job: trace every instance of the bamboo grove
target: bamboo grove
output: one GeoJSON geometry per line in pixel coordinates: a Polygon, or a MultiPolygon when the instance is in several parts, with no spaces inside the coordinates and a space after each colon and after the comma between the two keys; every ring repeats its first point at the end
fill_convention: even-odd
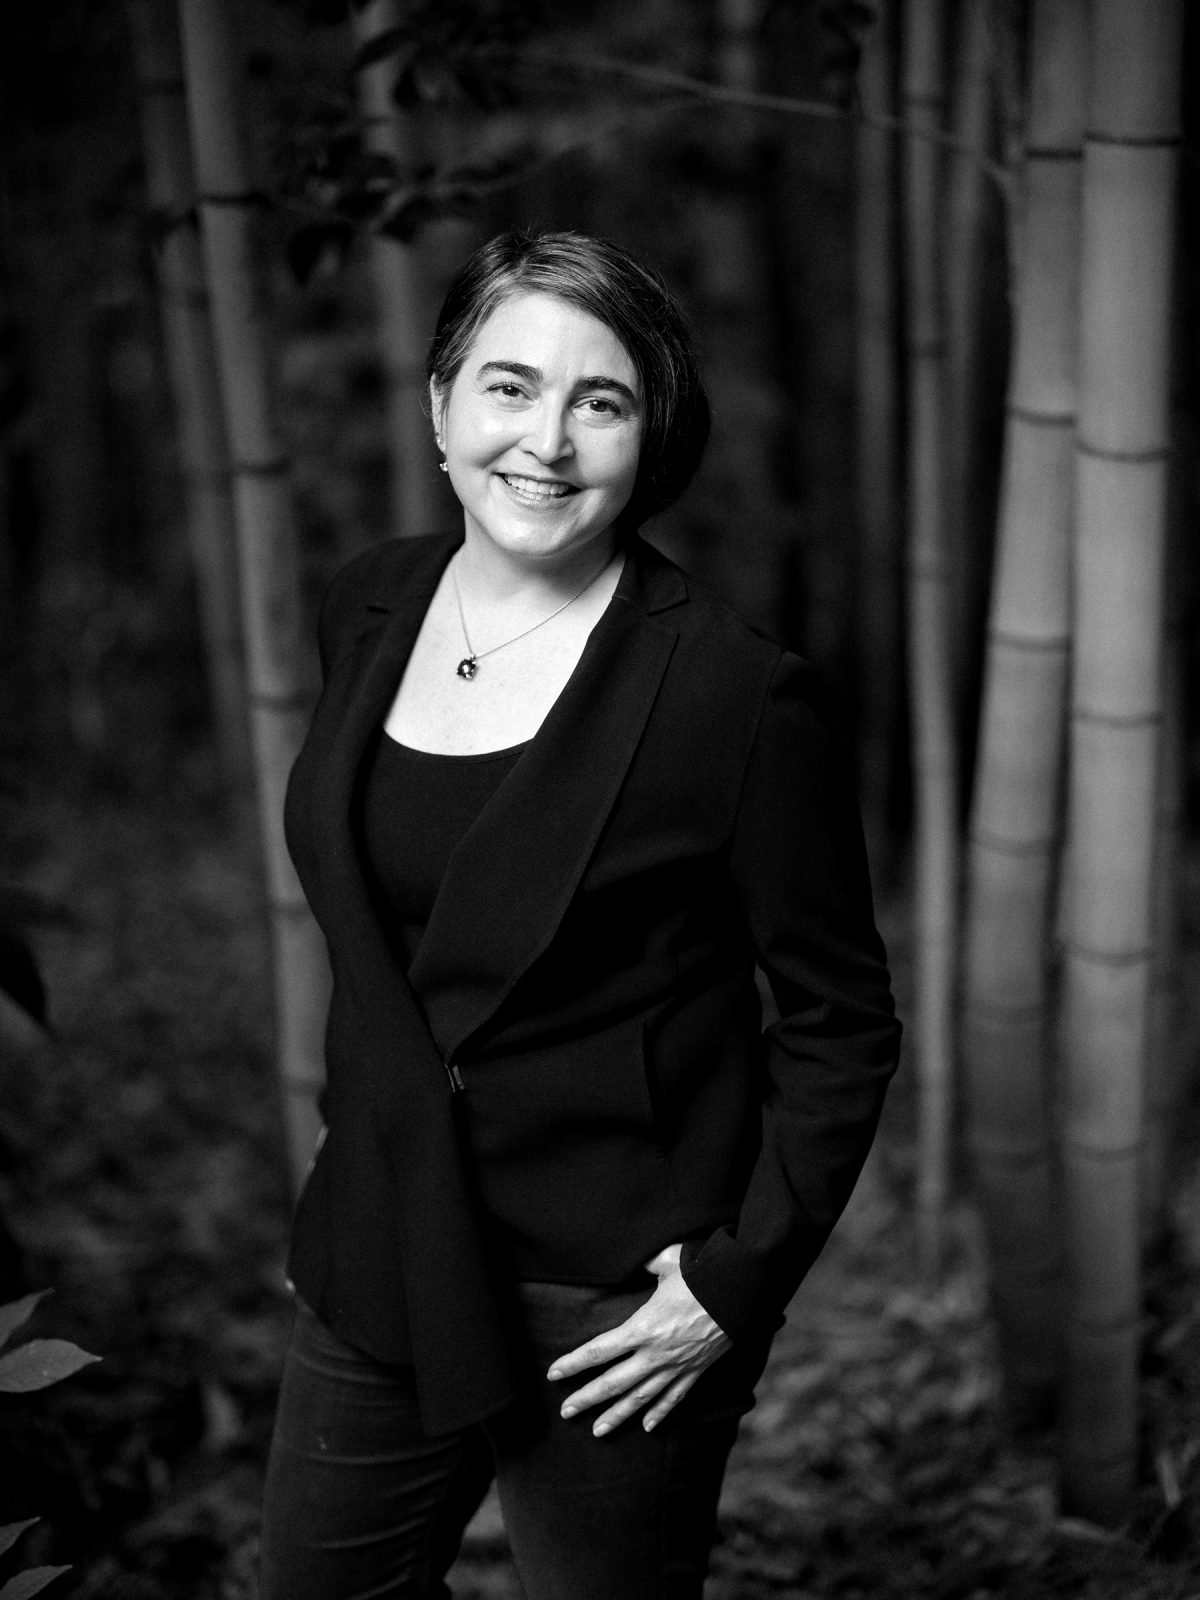
{"type": "Polygon", "coordinates": [[[358,272],[386,417],[388,510],[374,536],[428,530],[446,514],[422,403],[423,339],[449,265],[489,225],[544,220],[640,240],[650,181],[622,143],[677,139],[708,182],[705,212],[681,264],[733,448],[710,469],[697,522],[668,518],[660,541],[850,687],[866,825],[879,879],[914,908],[900,939],[911,951],[908,1062],[915,1084],[914,1275],[933,1284],[945,1265],[948,1210],[965,1200],[982,1215],[1007,1399],[1018,1420],[1060,1419],[1063,1506],[1100,1523],[1121,1522],[1137,1479],[1141,1261],[1167,1210],[1172,1110],[1186,1089],[1176,1041],[1178,890],[1186,758],[1180,664],[1186,492],[1172,452],[1180,148],[1183,0],[962,0],[828,7],[714,0],[706,27],[684,26],[667,2],[614,23],[615,55],[574,5],[558,23],[495,26],[496,7],[458,5],[453,39],[431,12],[396,0],[292,7],[316,39],[294,69],[296,115],[277,124],[273,153],[249,137],[266,91],[244,67],[258,36],[234,0],[127,0],[161,320],[212,717],[230,793],[253,789],[273,963],[278,1068],[293,1180],[302,1180],[317,1133],[325,959],[281,841],[281,796],[313,690],[295,462],[280,424],[280,370],[289,362],[286,266],[335,295],[358,272]],[[758,312],[785,284],[793,295],[791,339],[820,348],[821,297],[843,297],[849,334],[812,381],[779,382],[773,336],[758,312]],[[820,486],[799,518],[787,497],[790,482],[844,472],[849,520],[822,525],[820,486]],[[829,280],[816,283],[804,235],[845,213],[845,250],[829,280]],[[748,492],[759,494],[753,525],[733,550],[711,533],[748,492]],[[836,10],[852,51],[824,55],[823,17],[836,10]],[[784,13],[792,55],[763,44],[784,13]],[[468,110],[445,87],[451,77],[474,88],[468,110]],[[287,192],[273,215],[260,202],[273,181],[287,192]],[[799,59],[821,62],[794,82],[783,68],[799,59]],[[542,105],[552,58],[560,98],[542,105]]]}

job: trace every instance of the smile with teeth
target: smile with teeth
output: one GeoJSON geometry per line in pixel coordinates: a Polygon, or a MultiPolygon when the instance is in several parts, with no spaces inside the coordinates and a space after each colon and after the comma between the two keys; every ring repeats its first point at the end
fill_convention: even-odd
{"type": "Polygon", "coordinates": [[[502,480],[517,497],[531,504],[547,504],[564,499],[576,492],[574,486],[560,481],[549,481],[513,474],[501,473],[502,480]]]}

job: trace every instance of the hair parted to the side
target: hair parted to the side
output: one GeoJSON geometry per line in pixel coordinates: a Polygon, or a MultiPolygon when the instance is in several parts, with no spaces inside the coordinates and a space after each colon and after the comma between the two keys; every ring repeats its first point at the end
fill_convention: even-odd
{"type": "Polygon", "coordinates": [[[515,230],[493,237],[467,260],[452,281],[438,317],[427,364],[428,378],[443,395],[452,385],[482,324],[504,301],[523,293],[542,293],[558,297],[602,322],[621,341],[636,369],[641,390],[643,421],[638,473],[631,499],[617,523],[629,531],[674,502],[690,482],[702,458],[710,427],[709,404],[688,326],[680,307],[659,276],[611,241],[574,232],[526,232],[515,230]]]}

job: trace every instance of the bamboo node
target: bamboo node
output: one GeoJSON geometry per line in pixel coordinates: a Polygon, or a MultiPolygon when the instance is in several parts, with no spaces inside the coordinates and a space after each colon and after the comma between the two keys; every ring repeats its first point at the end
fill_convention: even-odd
{"type": "Polygon", "coordinates": [[[982,828],[973,827],[968,830],[969,844],[1009,857],[1026,858],[1051,855],[1059,837],[1054,834],[1036,839],[1020,839],[993,834],[982,828]]]}
{"type": "Polygon", "coordinates": [[[1129,951],[1105,951],[1085,945],[1069,937],[1064,937],[1060,943],[1060,947],[1066,956],[1112,968],[1125,968],[1148,962],[1153,958],[1153,949],[1148,946],[1129,951]]]}
{"type": "Polygon", "coordinates": [[[1161,446],[1138,450],[1123,450],[1105,446],[1093,445],[1081,436],[1077,442],[1077,449],[1079,453],[1090,458],[1107,461],[1151,464],[1166,460],[1171,456],[1171,448],[1169,442],[1161,446]]]}
{"type": "Polygon", "coordinates": [[[1026,149],[1025,161],[1042,160],[1054,162],[1078,161],[1082,159],[1082,145],[1060,146],[1030,144],[1026,149]]]}
{"type": "Polygon", "coordinates": [[[984,996],[973,994],[968,1001],[966,1008],[966,1019],[969,1023],[973,1019],[1010,1022],[1014,1025],[1039,1020],[1045,1007],[1039,1002],[1020,1004],[992,1000],[984,996]]]}
{"type": "Polygon", "coordinates": [[[1066,411],[1045,410],[1010,402],[1004,409],[1007,417],[1041,427],[1074,428],[1077,418],[1076,410],[1066,411]]]}
{"type": "Polygon", "coordinates": [[[1144,1153],[1145,1141],[1139,1137],[1135,1142],[1120,1146],[1104,1146],[1073,1133],[1069,1124],[1063,1128],[1062,1144],[1064,1156],[1076,1153],[1102,1162],[1128,1161],[1141,1158],[1144,1153]]]}
{"type": "Polygon", "coordinates": [[[993,624],[988,630],[989,643],[1024,652],[1046,654],[1068,654],[1070,645],[1070,638],[1068,634],[1036,635],[993,624]]]}
{"type": "Polygon", "coordinates": [[[1075,723],[1121,729],[1137,729],[1161,725],[1163,718],[1161,711],[1131,712],[1127,713],[1109,712],[1082,706],[1072,707],[1071,720],[1075,723]]]}
{"type": "Polygon", "coordinates": [[[1178,134],[1152,134],[1138,135],[1102,132],[1098,130],[1085,130],[1083,142],[1101,145],[1143,149],[1169,149],[1182,147],[1182,140],[1178,134]]]}
{"type": "Polygon", "coordinates": [[[311,708],[312,696],[303,690],[280,693],[267,690],[256,690],[250,689],[247,696],[250,707],[256,710],[283,711],[299,711],[306,712],[311,708]]]}
{"type": "Polygon", "coordinates": [[[265,209],[267,205],[266,199],[260,192],[253,190],[217,192],[205,191],[196,193],[196,202],[201,206],[211,206],[221,208],[239,208],[261,206],[265,209]]]}

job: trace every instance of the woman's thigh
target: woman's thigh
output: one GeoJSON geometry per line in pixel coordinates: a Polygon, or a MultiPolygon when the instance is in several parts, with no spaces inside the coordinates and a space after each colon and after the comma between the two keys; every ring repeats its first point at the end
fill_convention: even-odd
{"type": "Polygon", "coordinates": [[[724,1468],[742,1416],[752,1407],[754,1386],[767,1357],[769,1338],[729,1352],[704,1373],[678,1407],[648,1435],[636,1417],[602,1439],[592,1436],[593,1412],[563,1422],[558,1409],[572,1385],[548,1384],[543,1375],[554,1358],[626,1319],[653,1291],[652,1279],[644,1288],[621,1291],[558,1285],[524,1285],[521,1291],[525,1321],[538,1370],[528,1403],[488,1426],[496,1456],[498,1485],[506,1527],[527,1600],[699,1600],[707,1571],[724,1468]]]}
{"type": "Polygon", "coordinates": [[[379,1363],[342,1343],[301,1303],[285,1361],[264,1497],[260,1600],[367,1600],[449,1596],[442,1578],[456,1555],[462,1532],[493,1478],[492,1455],[481,1429],[429,1439],[421,1430],[411,1369],[379,1363]]]}

